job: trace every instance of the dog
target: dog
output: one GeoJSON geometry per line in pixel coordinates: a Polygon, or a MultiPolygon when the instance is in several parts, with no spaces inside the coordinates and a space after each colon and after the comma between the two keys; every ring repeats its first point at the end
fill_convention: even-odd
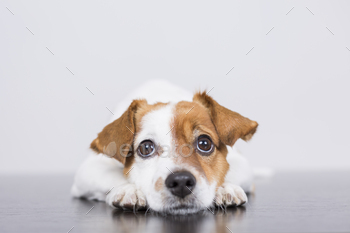
{"type": "Polygon", "coordinates": [[[148,82],[132,92],[118,105],[111,122],[98,135],[92,142],[90,146],[92,152],[77,171],[71,191],[74,197],[84,198],[104,201],[112,207],[133,210],[148,209],[159,213],[179,215],[192,214],[215,206],[237,206],[244,205],[248,201],[246,193],[253,191],[253,172],[248,162],[233,146],[238,139],[249,140],[257,130],[258,123],[220,105],[207,92],[198,92],[193,95],[185,89],[176,86],[165,81],[158,80],[148,82]]]}

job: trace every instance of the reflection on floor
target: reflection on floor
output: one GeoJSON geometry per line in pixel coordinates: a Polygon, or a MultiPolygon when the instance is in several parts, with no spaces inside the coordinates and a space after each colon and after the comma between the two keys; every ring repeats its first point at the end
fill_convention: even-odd
{"type": "Polygon", "coordinates": [[[350,232],[350,226],[350,189],[349,172],[303,173],[278,173],[272,178],[256,181],[256,193],[249,196],[249,202],[243,207],[238,208],[216,209],[212,211],[207,210],[196,214],[184,216],[165,216],[147,211],[132,212],[113,209],[102,202],[71,198],[69,192],[72,182],[72,175],[62,176],[49,176],[45,175],[31,176],[17,176],[1,177],[0,182],[1,191],[0,196],[0,232],[88,232],[101,232],[105,233],[130,232],[154,233],[158,232],[173,233],[178,232],[182,233],[211,232],[338,232],[350,232]]]}
{"type": "Polygon", "coordinates": [[[246,209],[245,207],[234,207],[232,208],[228,208],[224,210],[219,209],[213,210],[214,214],[210,211],[207,210],[194,215],[184,216],[173,216],[169,215],[165,216],[155,213],[138,212],[137,214],[120,210],[113,210],[111,215],[116,226],[124,232],[128,232],[128,229],[132,228],[138,232],[154,232],[154,228],[157,227],[158,231],[163,232],[194,232],[192,233],[201,232],[224,232],[228,230],[228,225],[237,223],[243,220],[246,209]]]}

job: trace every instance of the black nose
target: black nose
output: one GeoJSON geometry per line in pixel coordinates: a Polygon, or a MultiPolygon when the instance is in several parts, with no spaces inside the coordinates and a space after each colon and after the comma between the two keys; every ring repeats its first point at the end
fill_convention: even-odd
{"type": "Polygon", "coordinates": [[[194,176],[189,172],[185,171],[180,171],[182,172],[175,172],[169,175],[165,181],[166,187],[170,190],[173,195],[183,198],[192,192],[196,184],[196,180],[194,176]]]}

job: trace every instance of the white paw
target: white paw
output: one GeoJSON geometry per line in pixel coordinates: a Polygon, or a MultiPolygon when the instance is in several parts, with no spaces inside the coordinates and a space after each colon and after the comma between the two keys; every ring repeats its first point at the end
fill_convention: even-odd
{"type": "Polygon", "coordinates": [[[224,183],[222,186],[217,189],[216,194],[215,201],[216,205],[221,206],[219,205],[230,206],[239,206],[244,204],[248,202],[248,200],[247,196],[244,191],[240,186],[234,185],[230,183],[224,183]]]}
{"type": "Polygon", "coordinates": [[[125,184],[120,186],[119,186],[112,189],[110,193],[108,193],[106,198],[106,202],[113,207],[125,209],[135,210],[144,209],[146,208],[147,204],[145,195],[138,189],[136,187],[134,184],[125,184]]]}

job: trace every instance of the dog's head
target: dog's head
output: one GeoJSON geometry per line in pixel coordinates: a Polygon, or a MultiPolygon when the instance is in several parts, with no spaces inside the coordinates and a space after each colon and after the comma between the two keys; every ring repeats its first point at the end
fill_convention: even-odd
{"type": "Polygon", "coordinates": [[[212,205],[216,189],[223,184],[229,165],[226,159],[227,153],[227,145],[232,146],[238,139],[249,140],[256,131],[258,124],[220,105],[204,92],[195,94],[192,102],[183,101],[176,103],[157,103],[150,106],[146,100],[134,100],[121,117],[105,127],[91,144],[91,148],[97,152],[105,154],[118,160],[124,164],[124,174],[130,182],[135,184],[146,196],[149,207],[156,211],[176,214],[193,213],[212,205]]]}

